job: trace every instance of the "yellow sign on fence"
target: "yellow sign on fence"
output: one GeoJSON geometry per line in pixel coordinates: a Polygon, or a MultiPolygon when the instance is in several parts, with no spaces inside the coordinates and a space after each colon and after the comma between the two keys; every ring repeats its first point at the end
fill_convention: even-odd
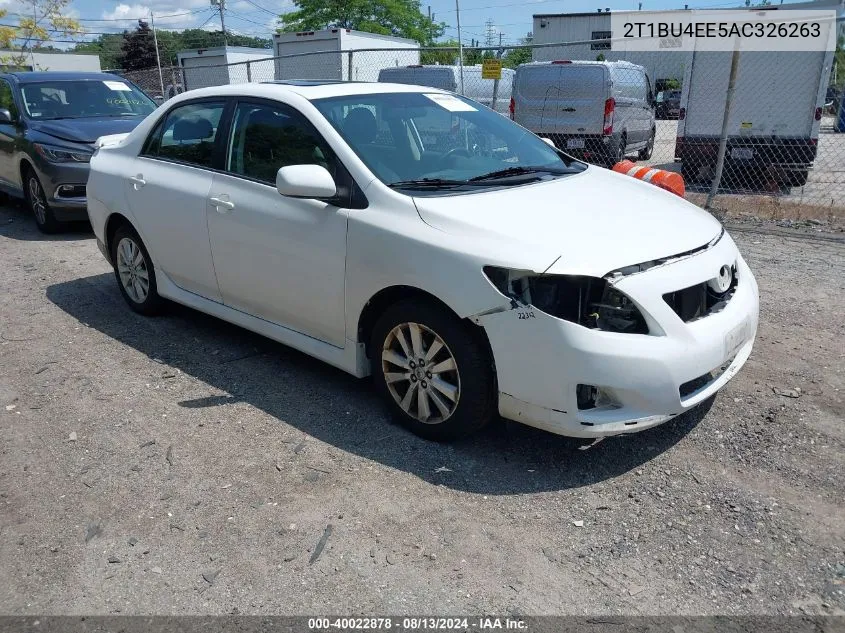
{"type": "Polygon", "coordinates": [[[502,63],[500,59],[495,59],[492,58],[488,59],[484,59],[482,65],[482,79],[492,79],[497,80],[501,78],[502,63]]]}

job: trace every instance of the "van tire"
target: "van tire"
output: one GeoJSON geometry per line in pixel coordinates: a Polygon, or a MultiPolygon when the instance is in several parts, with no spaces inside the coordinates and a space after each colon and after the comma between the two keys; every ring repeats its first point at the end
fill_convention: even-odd
{"type": "Polygon", "coordinates": [[[625,133],[623,132],[616,147],[611,151],[613,152],[608,158],[608,163],[611,168],[616,164],[625,159],[627,146],[627,138],[625,133]]]}
{"type": "Polygon", "coordinates": [[[801,187],[805,186],[808,180],[809,171],[805,169],[804,170],[790,171],[787,176],[787,182],[788,186],[793,187],[801,187]]]}
{"type": "Polygon", "coordinates": [[[638,160],[649,160],[652,156],[655,142],[656,134],[656,130],[654,127],[651,132],[651,135],[646,145],[643,149],[639,151],[638,156],[638,160]]]}

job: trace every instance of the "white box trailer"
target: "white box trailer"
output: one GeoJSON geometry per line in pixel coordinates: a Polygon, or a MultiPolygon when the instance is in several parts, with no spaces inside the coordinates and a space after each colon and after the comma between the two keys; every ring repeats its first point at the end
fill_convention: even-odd
{"type": "Polygon", "coordinates": [[[384,68],[420,64],[419,43],[414,40],[344,29],[327,29],[329,30],[288,33],[279,33],[274,36],[275,76],[276,80],[297,79],[314,80],[361,81],[374,82],[378,80],[380,70],[384,68]],[[362,51],[352,54],[350,67],[350,54],[340,51],[362,51]],[[370,51],[364,49],[384,49],[370,51]]]}
{"type": "MultiPolygon", "coordinates": [[[[815,160],[823,105],[834,52],[784,51],[741,51],[727,131],[727,145],[723,177],[742,185],[747,184],[757,174],[764,173],[786,186],[804,186],[815,160]]],[[[684,177],[692,180],[709,179],[714,177],[730,74],[732,51],[697,51],[691,52],[682,87],[675,157],[681,161],[684,177]]]]}
{"type": "MultiPolygon", "coordinates": [[[[251,77],[244,62],[255,62],[272,58],[273,53],[272,49],[266,49],[229,46],[204,49],[197,49],[182,51],[177,54],[178,65],[182,70],[186,90],[215,86],[242,83],[260,79],[251,77]]],[[[267,65],[272,64],[268,60],[267,65]]]]}

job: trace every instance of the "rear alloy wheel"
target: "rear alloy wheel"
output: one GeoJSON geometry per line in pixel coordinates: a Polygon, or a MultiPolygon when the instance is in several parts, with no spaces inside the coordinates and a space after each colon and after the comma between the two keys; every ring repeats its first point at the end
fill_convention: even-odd
{"type": "Polygon", "coordinates": [[[131,308],[138,313],[149,315],[159,312],[161,305],[161,299],[158,295],[155,276],[155,270],[147,252],[136,232],[127,226],[118,227],[112,240],[113,244],[112,259],[114,263],[115,274],[122,295],[131,308]]]}
{"type": "Polygon", "coordinates": [[[443,441],[467,435],[481,428],[491,420],[495,411],[495,380],[489,355],[469,326],[443,308],[424,301],[407,300],[390,307],[375,325],[370,349],[374,378],[398,421],[415,433],[425,438],[443,441]]]}
{"type": "Polygon", "coordinates": [[[61,224],[56,219],[53,211],[46,200],[46,195],[42,186],[35,172],[31,169],[27,169],[25,173],[25,189],[26,199],[35,219],[37,227],[42,233],[51,234],[60,230],[61,224]]]}

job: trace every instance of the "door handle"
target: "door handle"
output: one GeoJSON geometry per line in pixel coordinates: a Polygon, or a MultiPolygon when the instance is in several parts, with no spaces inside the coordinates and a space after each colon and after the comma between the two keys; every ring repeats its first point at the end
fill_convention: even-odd
{"type": "Polygon", "coordinates": [[[212,197],[208,199],[215,207],[218,213],[225,213],[230,210],[234,209],[235,206],[233,202],[217,197],[212,197]]]}
{"type": "Polygon", "coordinates": [[[130,177],[129,179],[133,184],[134,189],[138,190],[146,184],[146,182],[143,178],[142,174],[138,174],[137,176],[130,177]]]}

